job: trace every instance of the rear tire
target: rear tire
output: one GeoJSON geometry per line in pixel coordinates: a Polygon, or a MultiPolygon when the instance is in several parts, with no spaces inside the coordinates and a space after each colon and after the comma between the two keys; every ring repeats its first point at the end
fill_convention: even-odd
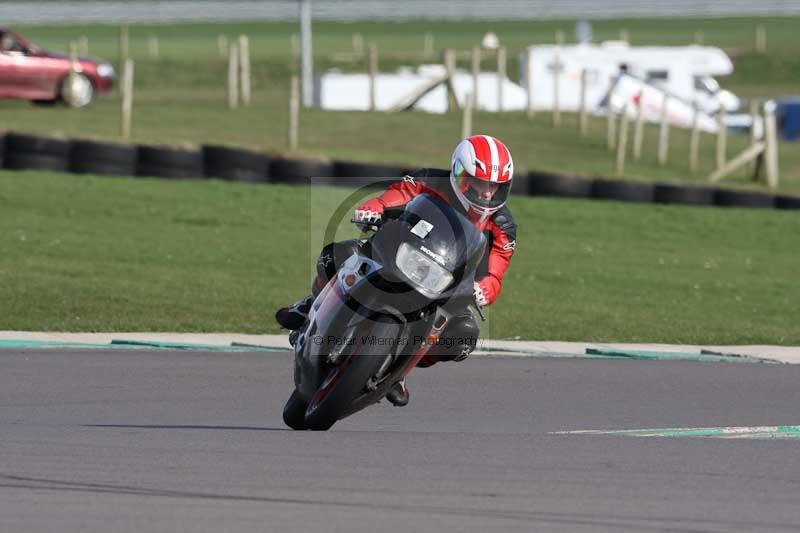
{"type": "MultiPolygon", "coordinates": [[[[331,428],[335,422],[347,414],[354,401],[359,397],[368,380],[378,372],[389,353],[386,346],[397,346],[390,340],[398,338],[402,328],[399,322],[382,315],[374,324],[370,330],[357,334],[354,338],[386,339],[386,342],[374,342],[358,343],[352,350],[352,355],[340,366],[333,369],[331,373],[342,372],[333,379],[337,379],[325,396],[315,404],[315,398],[306,412],[305,421],[310,430],[325,431],[331,428]]],[[[316,394],[321,394],[322,388],[316,394]]]]}
{"type": "Polygon", "coordinates": [[[294,390],[284,407],[283,414],[283,422],[289,427],[294,430],[306,430],[308,427],[305,421],[305,412],[309,404],[299,396],[297,390],[294,390]]]}

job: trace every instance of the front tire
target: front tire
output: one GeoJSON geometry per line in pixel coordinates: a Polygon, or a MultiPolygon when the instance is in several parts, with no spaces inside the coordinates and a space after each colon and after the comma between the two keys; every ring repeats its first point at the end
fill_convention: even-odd
{"type": "Polygon", "coordinates": [[[80,73],[69,74],[63,78],[60,87],[59,95],[61,100],[67,105],[74,108],[84,107],[90,104],[94,97],[94,87],[88,77],[80,73]]]}
{"type": "Polygon", "coordinates": [[[308,406],[308,402],[304,401],[299,395],[297,390],[294,390],[284,407],[283,414],[283,422],[289,427],[294,430],[304,430],[309,429],[305,421],[305,413],[308,406]]]}
{"type": "Polygon", "coordinates": [[[365,334],[358,334],[353,338],[386,339],[388,343],[371,342],[357,343],[353,348],[350,356],[341,364],[333,369],[310,403],[304,419],[310,430],[325,431],[331,428],[337,420],[345,416],[355,400],[359,398],[369,379],[377,374],[386,358],[392,356],[386,346],[397,346],[390,340],[396,340],[402,329],[401,324],[392,318],[381,316],[365,334]]]}

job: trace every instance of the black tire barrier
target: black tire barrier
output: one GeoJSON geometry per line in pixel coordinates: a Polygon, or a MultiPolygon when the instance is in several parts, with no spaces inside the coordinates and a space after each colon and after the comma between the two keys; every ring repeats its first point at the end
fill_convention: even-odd
{"type": "Polygon", "coordinates": [[[654,203],[706,206],[710,206],[714,204],[715,189],[713,187],[693,186],[689,186],[673,184],[655,184],[654,189],[654,203]]]}
{"type": "Polygon", "coordinates": [[[800,209],[800,197],[787,196],[783,195],[775,196],[775,207],[782,209],[800,209]]]}
{"type": "Polygon", "coordinates": [[[198,150],[189,150],[158,146],[139,146],[136,175],[183,179],[188,178],[200,178],[204,176],[203,163],[203,154],[198,150]]]}
{"type": "Polygon", "coordinates": [[[102,175],[135,176],[137,169],[138,152],[136,146],[84,140],[77,140],[72,143],[70,152],[69,167],[70,171],[76,173],[88,173],[102,175]]]}
{"type": "Polygon", "coordinates": [[[61,171],[67,171],[69,166],[70,140],[58,139],[11,133],[6,135],[6,145],[4,163],[6,168],[15,169],[37,169],[61,171]]]}
{"type": "Polygon", "coordinates": [[[592,188],[592,198],[630,202],[649,203],[653,201],[654,195],[654,185],[651,183],[628,181],[614,180],[598,178],[593,181],[592,188]]]}
{"type": "Polygon", "coordinates": [[[716,189],[714,197],[714,201],[715,205],[725,207],[771,208],[775,206],[775,199],[774,195],[755,191],[723,189],[716,189]]]}
{"type": "Polygon", "coordinates": [[[237,181],[254,182],[268,182],[270,161],[266,155],[252,151],[216,145],[204,145],[202,148],[204,175],[208,177],[237,181]]]}
{"type": "Polygon", "coordinates": [[[532,181],[527,173],[521,171],[519,174],[514,176],[510,194],[516,196],[529,196],[533,194],[531,190],[532,185],[532,181]]]}
{"type": "Polygon", "coordinates": [[[399,180],[407,173],[406,169],[396,166],[336,160],[333,164],[334,166],[333,171],[334,177],[326,180],[327,184],[356,187],[385,188],[390,181],[384,178],[391,178],[395,180],[399,180]]]}
{"type": "MultiPolygon", "coordinates": [[[[332,162],[328,161],[298,159],[280,158],[271,160],[269,169],[270,181],[276,183],[301,184],[318,183],[314,178],[329,178],[333,177],[334,166],[332,162]]],[[[327,179],[323,182],[330,182],[327,179]]]]}
{"type": "Polygon", "coordinates": [[[529,187],[530,194],[535,195],[578,198],[587,198],[591,195],[592,185],[592,181],[580,177],[555,174],[543,172],[533,171],[528,174],[530,182],[529,187]]]}
{"type": "MultiPolygon", "coordinates": [[[[395,166],[352,162],[281,158],[273,159],[260,153],[221,146],[207,145],[200,151],[157,146],[137,146],[82,140],[72,141],[10,132],[0,136],[0,167],[12,169],[36,169],[93,173],[104,175],[133,175],[176,178],[194,178],[213,176],[233,180],[303,184],[316,183],[360,186],[363,178],[400,177],[412,171],[395,166]],[[352,184],[335,176],[346,178],[346,174],[355,180],[352,184]]],[[[515,179],[511,194],[583,198],[589,197],[627,201],[732,207],[800,209],[800,197],[770,194],[757,191],[721,189],[700,186],[622,181],[599,178],[593,181],[575,176],[533,171],[526,175],[523,170],[515,179]]],[[[385,181],[375,179],[377,188],[385,186],[385,181]]]]}

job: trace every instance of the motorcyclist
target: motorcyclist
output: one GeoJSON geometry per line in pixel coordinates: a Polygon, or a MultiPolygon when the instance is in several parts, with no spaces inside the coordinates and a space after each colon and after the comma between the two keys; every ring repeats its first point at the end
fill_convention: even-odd
{"type": "MultiPolygon", "coordinates": [[[[364,203],[355,209],[354,222],[360,226],[368,226],[381,220],[386,209],[405,205],[419,194],[427,193],[438,196],[466,215],[487,238],[487,247],[477,271],[474,292],[477,303],[482,306],[493,304],[501,292],[503,278],[515,249],[516,241],[516,224],[506,204],[513,178],[513,162],[508,148],[496,138],[486,135],[475,135],[459,142],[454,151],[449,171],[436,169],[420,169],[392,184],[383,194],[364,203]]],[[[289,307],[278,309],[275,319],[282,327],[297,331],[304,325],[315,297],[335,274],[341,264],[360,248],[361,240],[352,240],[328,244],[324,247],[317,263],[317,275],[312,284],[312,294],[289,307]]],[[[478,323],[468,307],[450,321],[441,336],[441,342],[432,348],[417,366],[428,367],[440,361],[463,361],[475,349],[479,333],[478,323]]],[[[404,379],[393,387],[386,397],[393,405],[402,406],[408,403],[410,395],[404,379]]]]}

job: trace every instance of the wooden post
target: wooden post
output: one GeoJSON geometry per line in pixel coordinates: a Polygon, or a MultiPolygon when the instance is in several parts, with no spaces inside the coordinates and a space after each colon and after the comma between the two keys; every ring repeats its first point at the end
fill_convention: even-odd
{"type": "Polygon", "coordinates": [[[239,35],[239,56],[240,78],[241,99],[244,106],[249,106],[251,99],[251,73],[250,62],[249,39],[246,35],[239,35]]]}
{"type": "Polygon", "coordinates": [[[428,58],[433,57],[434,53],[434,35],[430,32],[426,32],[424,39],[424,48],[423,52],[425,57],[428,58]]]}
{"type": "Polygon", "coordinates": [[[634,136],[633,157],[634,161],[639,161],[641,158],[643,141],[644,127],[644,113],[643,106],[644,90],[640,90],[638,97],[638,100],[636,108],[636,114],[634,136]]]}
{"type": "Polygon", "coordinates": [[[219,34],[217,38],[217,47],[219,56],[222,58],[226,57],[228,54],[228,43],[227,36],[223,34],[219,34]]]}
{"type": "Polygon", "coordinates": [[[468,93],[465,98],[465,104],[463,112],[462,121],[462,139],[466,138],[471,136],[472,128],[472,121],[473,103],[474,97],[472,93],[468,93]]]}
{"type": "Polygon", "coordinates": [[[560,86],[561,68],[560,53],[558,48],[556,48],[554,58],[553,81],[553,101],[552,124],[555,127],[559,127],[561,123],[560,96],[560,86]]]}
{"type": "Polygon", "coordinates": [[[239,88],[238,85],[238,46],[234,43],[229,46],[228,67],[228,105],[230,109],[234,109],[238,107],[239,88]]]}
{"type": "Polygon", "coordinates": [[[443,62],[445,66],[447,79],[446,84],[448,95],[448,112],[454,108],[452,107],[458,108],[458,102],[454,88],[454,80],[456,65],[456,59],[455,52],[451,49],[445,49],[443,52],[443,62]]]}
{"type": "Polygon", "coordinates": [[[756,52],[761,53],[766,53],[767,49],[767,35],[765,26],[760,24],[756,26],[755,48],[756,52]]]}
{"type": "Polygon", "coordinates": [[[727,141],[726,114],[724,107],[721,107],[718,113],[718,127],[716,149],[716,168],[717,170],[723,167],[726,163],[727,145],[727,141]]]}
{"type": "Polygon", "coordinates": [[[531,59],[534,57],[530,47],[525,49],[525,68],[526,82],[527,110],[528,118],[532,118],[535,112],[533,109],[533,73],[531,65],[531,59]]]}
{"type": "Polygon", "coordinates": [[[160,55],[159,41],[157,35],[151,33],[148,38],[148,47],[149,57],[153,59],[158,59],[160,55]]]}
{"type": "Polygon", "coordinates": [[[79,66],[78,57],[78,46],[74,41],[69,43],[70,68],[70,76],[74,75],[78,70],[79,66]]]}
{"type": "Polygon", "coordinates": [[[611,83],[611,87],[609,91],[607,102],[607,147],[610,152],[616,147],[616,129],[615,118],[612,106],[612,102],[614,94],[614,89],[616,80],[612,76],[611,83]]]}
{"type": "Polygon", "coordinates": [[[299,73],[300,55],[300,49],[299,38],[297,34],[292,34],[290,38],[291,56],[291,66],[290,70],[292,74],[299,73]]]}
{"type": "Polygon", "coordinates": [[[376,111],[377,107],[377,103],[376,82],[378,74],[378,52],[375,44],[369,44],[369,93],[370,111],[376,111]]]}
{"type": "Polygon", "coordinates": [[[581,86],[580,89],[579,114],[579,132],[581,136],[585,136],[588,131],[588,125],[587,96],[587,69],[583,68],[581,72],[580,79],[581,86]]]}
{"type": "Polygon", "coordinates": [[[497,49],[497,76],[498,88],[497,86],[498,94],[498,112],[504,112],[504,83],[506,79],[507,66],[506,49],[504,46],[497,49]]]}
{"type": "MultiPolygon", "coordinates": [[[[750,136],[750,143],[751,145],[755,144],[758,140],[756,133],[756,125],[759,118],[759,103],[757,99],[750,99],[750,115],[751,119],[750,136]]],[[[754,163],[751,167],[754,177],[756,177],[757,163],[754,163]]]]}
{"type": "Polygon", "coordinates": [[[774,102],[770,101],[764,105],[764,123],[765,145],[765,157],[767,180],[768,187],[775,189],[778,185],[779,179],[779,171],[778,148],[777,129],[775,113],[775,106],[774,102]]]}
{"type": "Polygon", "coordinates": [[[751,144],[755,144],[757,141],[756,128],[756,124],[759,118],[759,100],[755,99],[751,99],[749,107],[750,107],[751,124],[750,133],[750,140],[751,144]]]}
{"type": "Polygon", "coordinates": [[[693,114],[692,127],[690,140],[689,155],[689,168],[690,172],[697,172],[699,165],[699,153],[700,139],[699,116],[699,106],[696,100],[692,103],[693,114]]]}
{"type": "Polygon", "coordinates": [[[119,38],[119,57],[120,65],[122,68],[129,56],[129,29],[127,25],[123,25],[120,27],[119,38]]]}
{"type": "Polygon", "coordinates": [[[481,65],[481,49],[477,46],[473,46],[471,54],[471,66],[473,86],[472,91],[473,107],[480,109],[479,108],[479,81],[481,65]]]}
{"type": "Polygon", "coordinates": [[[627,142],[627,136],[629,119],[628,118],[628,103],[623,108],[620,116],[619,139],[617,144],[616,167],[616,175],[621,178],[624,174],[624,170],[627,142]]]}
{"type": "Polygon", "coordinates": [[[80,56],[89,56],[89,47],[88,38],[84,35],[78,38],[78,52],[80,56]]]}
{"type": "Polygon", "coordinates": [[[694,44],[699,45],[704,45],[704,32],[701,30],[697,30],[694,35],[694,44]]]}
{"type": "Polygon", "coordinates": [[[669,95],[665,92],[663,96],[660,120],[659,142],[658,149],[658,163],[663,166],[667,163],[669,148],[669,122],[667,117],[667,113],[669,100],[669,95]]]}
{"type": "Polygon", "coordinates": [[[765,150],[765,143],[758,141],[755,145],[751,145],[744,151],[727,162],[723,167],[712,172],[708,177],[708,181],[715,182],[747,165],[748,163],[761,156],[765,150]]]}
{"type": "Polygon", "coordinates": [[[364,53],[364,43],[363,36],[359,33],[353,33],[352,38],[352,44],[354,53],[362,57],[364,53]]]}
{"type": "Polygon", "coordinates": [[[560,30],[556,30],[555,35],[555,44],[559,46],[563,45],[565,41],[565,36],[564,31],[559,29],[560,30]]]}
{"type": "Polygon", "coordinates": [[[630,38],[629,33],[627,29],[624,28],[620,30],[620,40],[626,43],[630,41],[630,38]]]}
{"type": "Polygon", "coordinates": [[[77,80],[77,74],[80,69],[78,57],[78,46],[73,40],[69,45],[69,57],[70,55],[69,72],[66,81],[64,95],[65,101],[69,104],[73,106],[75,94],[75,84],[77,80]]]}
{"type": "Polygon", "coordinates": [[[134,73],[134,62],[130,59],[126,59],[123,69],[122,98],[121,115],[121,135],[124,140],[129,140],[131,136],[132,126],[133,83],[134,73]]]}
{"type": "Polygon", "coordinates": [[[298,146],[299,136],[299,120],[300,98],[299,79],[296,74],[291,77],[291,80],[289,106],[289,117],[288,138],[289,150],[296,150],[298,146]]]}

